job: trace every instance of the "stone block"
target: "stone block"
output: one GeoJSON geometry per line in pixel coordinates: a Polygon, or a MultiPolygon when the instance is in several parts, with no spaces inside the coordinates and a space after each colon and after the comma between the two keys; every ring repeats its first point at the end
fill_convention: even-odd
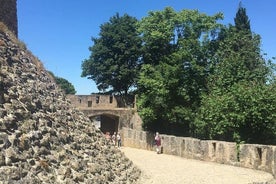
{"type": "Polygon", "coordinates": [[[240,159],[241,165],[241,166],[264,171],[272,173],[273,169],[274,157],[275,156],[274,149],[276,149],[272,146],[267,145],[247,144],[241,145],[240,159]]]}
{"type": "MultiPolygon", "coordinates": [[[[154,142],[155,144],[154,138],[154,134],[149,132],[145,132],[146,136],[146,141],[145,139],[146,143],[147,150],[154,150],[155,148],[154,142]]],[[[163,143],[163,140],[162,141],[163,143]]]]}
{"type": "Polygon", "coordinates": [[[272,151],[273,149],[272,156],[272,165],[271,163],[272,172],[271,172],[273,175],[275,179],[276,175],[276,146],[272,146],[272,151]]]}
{"type": "Polygon", "coordinates": [[[166,154],[170,154],[171,153],[170,149],[171,151],[170,138],[171,136],[166,135],[162,135],[161,138],[161,143],[163,147],[163,153],[166,154]]]}
{"type": "Polygon", "coordinates": [[[187,158],[202,159],[202,156],[201,141],[198,139],[186,137],[181,142],[181,156],[187,158]]]}
{"type": "Polygon", "coordinates": [[[216,144],[215,156],[215,161],[219,163],[226,164],[234,165],[232,164],[236,162],[237,162],[237,148],[236,143],[229,142],[217,141],[216,144]]]}
{"type": "MultiPolygon", "coordinates": [[[[163,145],[163,150],[165,150],[166,149],[167,151],[165,151],[169,153],[167,154],[179,156],[181,155],[181,145],[180,147],[182,139],[181,137],[169,136],[168,139],[165,139],[169,141],[167,145],[163,145]],[[166,146],[169,146],[167,147],[170,149],[167,149],[166,148],[166,146]]],[[[161,138],[163,137],[162,135],[161,138]]]]}
{"type": "Polygon", "coordinates": [[[240,162],[241,166],[248,168],[256,169],[261,165],[262,155],[262,150],[261,145],[247,144],[244,144],[240,146],[240,162]]]}
{"type": "Polygon", "coordinates": [[[273,156],[274,150],[273,146],[265,146],[264,144],[263,151],[263,158],[261,164],[262,165],[258,168],[260,169],[267,172],[272,173],[273,164],[274,158],[273,156]]]}
{"type": "Polygon", "coordinates": [[[215,145],[217,144],[213,141],[209,140],[202,140],[201,143],[202,156],[202,160],[209,161],[214,161],[215,155],[214,149],[214,145],[215,145]]]}

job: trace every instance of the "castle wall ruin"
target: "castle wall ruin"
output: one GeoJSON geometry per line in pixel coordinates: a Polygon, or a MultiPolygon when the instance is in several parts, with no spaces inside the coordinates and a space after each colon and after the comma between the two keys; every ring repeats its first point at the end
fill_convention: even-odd
{"type": "Polygon", "coordinates": [[[0,22],[3,22],[8,28],[8,29],[14,33],[17,38],[18,36],[18,28],[17,11],[17,0],[0,0],[0,22]]]}

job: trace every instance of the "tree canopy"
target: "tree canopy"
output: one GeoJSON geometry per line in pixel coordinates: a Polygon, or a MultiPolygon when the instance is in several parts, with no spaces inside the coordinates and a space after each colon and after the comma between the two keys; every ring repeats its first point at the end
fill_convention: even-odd
{"type": "Polygon", "coordinates": [[[139,94],[138,98],[138,102],[140,113],[143,118],[144,128],[151,130],[158,128],[161,132],[166,130],[170,133],[181,134],[188,134],[190,123],[195,115],[194,113],[200,102],[200,93],[206,90],[206,81],[205,83],[206,67],[208,64],[206,48],[208,48],[216,31],[220,26],[216,21],[222,17],[222,14],[217,14],[213,16],[209,16],[202,14],[195,10],[185,10],[177,12],[169,7],[162,11],[152,12],[140,22],[140,31],[143,36],[143,51],[146,53],[142,59],[144,63],[141,70],[138,85],[139,94]]]}
{"type": "Polygon", "coordinates": [[[159,11],[152,11],[139,21],[127,14],[121,17],[117,14],[111,18],[109,22],[101,25],[100,38],[93,38],[94,45],[90,47],[91,57],[82,63],[82,76],[94,80],[100,90],[109,90],[116,93],[127,94],[132,88],[137,96],[138,111],[143,121],[143,129],[150,131],[159,131],[163,133],[185,136],[193,136],[205,139],[215,139],[240,142],[276,144],[276,106],[275,69],[269,60],[264,58],[261,48],[261,37],[251,31],[249,18],[246,13],[246,9],[240,4],[234,19],[235,25],[223,25],[219,23],[223,16],[222,12],[211,16],[195,10],[186,10],[176,11],[169,7],[159,11]]]}
{"type": "Polygon", "coordinates": [[[92,52],[89,59],[84,60],[82,64],[82,77],[87,77],[95,81],[99,90],[104,91],[108,90],[115,93],[124,94],[128,94],[129,90],[135,86],[140,65],[140,54],[141,40],[137,31],[137,19],[126,14],[120,17],[118,13],[116,15],[110,18],[109,22],[102,24],[100,28],[100,34],[99,38],[92,38],[94,45],[88,49],[92,52]]]}
{"type": "Polygon", "coordinates": [[[219,44],[213,63],[213,71],[208,78],[208,93],[204,94],[201,106],[194,122],[194,128],[197,136],[208,139],[215,139],[233,141],[239,142],[243,141],[253,143],[276,143],[276,136],[275,132],[276,124],[276,105],[276,91],[272,84],[268,82],[269,77],[272,69],[262,56],[260,48],[260,36],[255,34],[251,33],[248,19],[244,8],[240,7],[235,18],[235,26],[230,25],[229,27],[224,29],[224,35],[219,44]]]}

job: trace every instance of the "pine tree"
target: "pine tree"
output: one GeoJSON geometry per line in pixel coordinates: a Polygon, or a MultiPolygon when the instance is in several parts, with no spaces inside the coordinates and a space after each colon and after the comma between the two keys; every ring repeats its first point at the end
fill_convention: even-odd
{"type": "Polygon", "coordinates": [[[243,7],[241,1],[239,4],[238,12],[237,10],[236,17],[234,19],[236,29],[239,31],[241,30],[250,32],[251,34],[250,21],[248,17],[246,12],[246,8],[243,7]]]}

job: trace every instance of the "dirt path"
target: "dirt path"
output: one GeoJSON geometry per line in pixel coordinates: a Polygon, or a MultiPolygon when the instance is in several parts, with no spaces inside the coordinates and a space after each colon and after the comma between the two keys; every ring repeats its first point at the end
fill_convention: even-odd
{"type": "Polygon", "coordinates": [[[122,150],[129,159],[132,160],[134,164],[142,170],[141,184],[270,184],[275,183],[271,174],[264,172],[243,168],[209,162],[198,161],[198,160],[187,159],[175,156],[162,154],[156,154],[155,152],[125,147],[122,148],[122,150]]]}

